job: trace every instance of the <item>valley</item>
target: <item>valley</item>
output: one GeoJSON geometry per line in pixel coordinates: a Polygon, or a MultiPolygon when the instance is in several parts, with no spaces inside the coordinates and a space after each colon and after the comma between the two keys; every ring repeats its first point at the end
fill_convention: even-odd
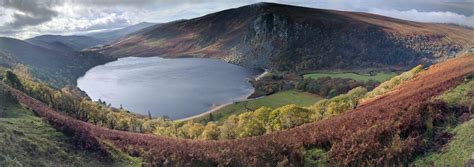
{"type": "MultiPolygon", "coordinates": [[[[104,9],[100,16],[107,16],[92,32],[83,25],[81,33],[45,34],[26,38],[0,37],[0,166],[412,166],[468,166],[474,164],[474,116],[474,28],[464,24],[456,24],[421,22],[350,10],[319,9],[306,6],[293,6],[299,3],[280,4],[264,2],[229,8],[192,17],[177,18],[172,21],[150,23],[148,19],[159,15],[145,12],[134,20],[126,17],[135,11],[131,2],[110,8],[113,4],[96,1],[104,9]],[[106,13],[118,9],[125,11],[109,15],[106,13]]],[[[154,6],[144,2],[138,6],[145,11],[154,6]]],[[[64,10],[63,6],[56,6],[50,11],[64,10]]],[[[21,34],[39,34],[32,29],[21,34]]],[[[86,24],[91,17],[81,17],[86,24]]],[[[158,12],[173,6],[164,5],[158,12]]],[[[73,29],[69,23],[65,23],[66,29],[73,29]]]]}

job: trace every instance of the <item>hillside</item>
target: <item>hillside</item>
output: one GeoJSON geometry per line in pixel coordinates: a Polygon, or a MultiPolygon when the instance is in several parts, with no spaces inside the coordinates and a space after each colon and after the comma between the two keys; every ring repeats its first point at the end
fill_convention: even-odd
{"type": "Polygon", "coordinates": [[[313,123],[306,124],[292,129],[260,136],[233,140],[210,141],[188,140],[176,139],[145,134],[117,131],[99,127],[72,118],[53,110],[46,105],[14,89],[10,89],[15,97],[22,103],[31,108],[40,116],[46,118],[56,129],[62,129],[79,137],[80,142],[87,149],[101,149],[99,141],[107,141],[131,155],[143,157],[149,163],[156,165],[219,165],[249,165],[253,166],[302,165],[305,148],[324,155],[332,165],[381,164],[404,164],[414,160],[413,158],[426,152],[435,151],[445,144],[450,134],[445,133],[441,127],[451,124],[453,119],[461,122],[470,111],[463,107],[450,107],[446,104],[432,99],[462,83],[466,77],[474,72],[474,56],[470,55],[453,59],[431,66],[428,70],[420,72],[415,78],[404,83],[393,90],[339,116],[326,119],[313,123]]]}
{"type": "Polygon", "coordinates": [[[397,67],[410,67],[420,63],[433,63],[453,57],[459,52],[471,47],[474,43],[474,30],[457,26],[440,24],[421,23],[396,19],[367,13],[348,12],[307,8],[269,3],[259,3],[257,4],[226,10],[190,20],[183,20],[145,29],[97,50],[105,55],[113,57],[140,56],[158,56],[170,58],[183,57],[207,57],[220,59],[247,67],[269,69],[283,71],[300,71],[337,68],[347,68],[384,67],[388,66],[397,67]]]}
{"type": "Polygon", "coordinates": [[[136,158],[131,158],[125,155],[117,153],[113,153],[115,157],[108,159],[98,154],[97,152],[82,150],[73,145],[71,136],[67,136],[62,133],[57,131],[32,112],[21,105],[5,92],[5,88],[0,84],[0,136],[2,136],[2,140],[0,140],[0,166],[110,166],[139,166],[141,160],[136,158]]]}
{"type": "Polygon", "coordinates": [[[79,52],[72,50],[60,50],[34,45],[24,41],[11,38],[0,37],[0,64],[4,67],[24,70],[23,67],[27,67],[27,69],[34,77],[42,80],[56,87],[61,87],[68,84],[71,85],[75,85],[76,79],[84,74],[89,69],[99,64],[105,63],[108,60],[101,56],[90,52],[79,52]]]}

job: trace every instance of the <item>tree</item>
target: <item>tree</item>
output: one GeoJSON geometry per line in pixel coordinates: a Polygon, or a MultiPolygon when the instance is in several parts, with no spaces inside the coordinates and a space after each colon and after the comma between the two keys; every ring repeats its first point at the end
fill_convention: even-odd
{"type": "Polygon", "coordinates": [[[292,128],[301,125],[310,121],[310,111],[292,104],[293,105],[288,105],[278,108],[274,110],[270,113],[270,123],[267,125],[271,126],[266,128],[272,130],[270,131],[275,131],[292,128]]]}
{"type": "Polygon", "coordinates": [[[21,82],[17,75],[11,71],[8,70],[4,75],[3,80],[6,83],[15,88],[19,90],[24,90],[23,84],[21,82]]]}
{"type": "Polygon", "coordinates": [[[174,125],[164,127],[160,126],[156,128],[153,132],[153,134],[160,136],[178,137],[181,137],[179,136],[178,135],[178,130],[177,126],[173,124],[174,125]]]}
{"type": "Polygon", "coordinates": [[[310,117],[312,121],[318,121],[323,119],[327,108],[327,103],[328,105],[329,100],[325,99],[319,101],[310,107],[310,110],[313,112],[310,117]]]}
{"type": "Polygon", "coordinates": [[[241,138],[243,137],[256,136],[261,135],[265,133],[265,129],[264,126],[260,120],[259,122],[256,118],[255,120],[254,113],[252,112],[248,112],[239,115],[239,120],[237,124],[237,137],[241,138]]]}
{"type": "Polygon", "coordinates": [[[210,113],[208,118],[208,122],[216,121],[215,120],[215,119],[212,113],[210,113]]]}
{"type": "Polygon", "coordinates": [[[146,133],[150,133],[152,132],[159,127],[165,127],[172,126],[172,122],[164,120],[165,119],[159,118],[155,118],[157,119],[149,119],[145,120],[142,126],[143,126],[143,131],[146,133]]]}
{"type": "Polygon", "coordinates": [[[192,139],[196,139],[199,138],[202,133],[204,129],[204,127],[203,125],[198,123],[194,123],[193,121],[188,121],[188,122],[183,125],[183,126],[178,129],[178,133],[177,136],[184,138],[192,139]]]}
{"type": "Polygon", "coordinates": [[[220,127],[220,138],[223,139],[235,139],[237,136],[236,132],[237,126],[239,119],[236,115],[232,115],[228,117],[220,127]]]}
{"type": "Polygon", "coordinates": [[[205,127],[200,137],[201,139],[208,140],[215,140],[219,139],[220,131],[219,127],[214,123],[213,122],[209,122],[205,127]]]}
{"type": "Polygon", "coordinates": [[[118,123],[118,118],[115,113],[116,112],[109,112],[106,117],[107,123],[108,128],[113,129],[115,129],[118,123]]]}
{"type": "Polygon", "coordinates": [[[202,133],[204,130],[204,126],[202,124],[196,123],[191,123],[191,126],[189,126],[188,131],[189,138],[193,139],[197,139],[202,133]]]}

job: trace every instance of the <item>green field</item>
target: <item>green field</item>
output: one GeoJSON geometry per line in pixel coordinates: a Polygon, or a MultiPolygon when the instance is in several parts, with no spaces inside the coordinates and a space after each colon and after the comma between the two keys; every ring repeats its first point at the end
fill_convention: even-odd
{"type": "Polygon", "coordinates": [[[40,118],[35,116],[32,111],[27,110],[19,104],[4,95],[2,85],[0,85],[0,166],[140,166],[141,160],[136,158],[132,158],[116,151],[112,153],[112,161],[109,159],[103,160],[96,153],[77,149],[74,145],[69,142],[71,138],[59,132],[54,129],[40,118]]]}
{"type": "MultiPolygon", "coordinates": [[[[234,103],[223,108],[217,111],[212,113],[215,121],[219,122],[231,115],[255,110],[263,106],[274,108],[280,107],[289,104],[295,104],[301,106],[309,106],[324,98],[309,93],[301,92],[294,90],[289,91],[285,91],[276,93],[275,94],[260,98],[246,101],[238,102],[234,103]]],[[[201,122],[203,123],[208,122],[209,114],[201,117],[194,119],[194,121],[201,122]]]]}
{"type": "Polygon", "coordinates": [[[362,81],[374,80],[375,81],[382,82],[387,80],[397,75],[397,73],[393,72],[377,72],[375,75],[371,76],[367,74],[360,74],[352,72],[313,72],[315,73],[304,74],[303,77],[305,78],[309,78],[316,79],[324,77],[339,78],[345,78],[357,80],[362,81]]]}

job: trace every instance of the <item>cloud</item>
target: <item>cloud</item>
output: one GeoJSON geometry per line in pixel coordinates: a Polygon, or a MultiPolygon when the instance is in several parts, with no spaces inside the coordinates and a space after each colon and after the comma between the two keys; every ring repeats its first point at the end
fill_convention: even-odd
{"type": "Polygon", "coordinates": [[[415,9],[403,11],[395,10],[393,10],[373,9],[367,12],[382,15],[408,20],[420,22],[443,23],[452,23],[465,26],[474,27],[474,15],[470,16],[467,16],[451,12],[421,12],[415,9]]]}
{"type": "Polygon", "coordinates": [[[13,20],[12,22],[9,22],[4,25],[3,28],[11,28],[15,29],[22,28],[26,26],[32,26],[40,24],[49,21],[59,13],[50,9],[54,3],[46,1],[42,2],[38,1],[18,0],[2,0],[0,3],[3,8],[9,8],[17,10],[12,16],[13,20]]]}
{"type": "MultiPolygon", "coordinates": [[[[392,0],[388,1],[372,0],[334,0],[330,1],[324,0],[314,0],[310,2],[303,2],[299,1],[293,3],[298,5],[316,8],[332,9],[337,10],[364,12],[371,13],[407,20],[420,22],[443,23],[451,23],[465,26],[474,27],[474,2],[469,0],[451,0],[447,1],[439,0],[412,0],[408,1],[404,0],[392,0]]],[[[285,0],[279,2],[284,2],[285,0]]]]}

